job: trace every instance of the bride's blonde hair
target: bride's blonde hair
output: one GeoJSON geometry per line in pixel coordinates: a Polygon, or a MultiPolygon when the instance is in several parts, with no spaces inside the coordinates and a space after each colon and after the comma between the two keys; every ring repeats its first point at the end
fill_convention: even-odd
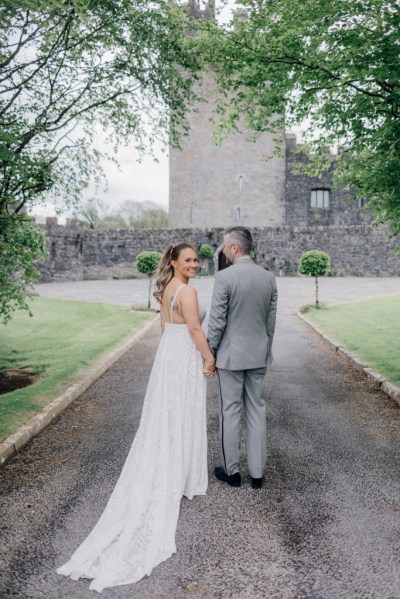
{"type": "Polygon", "coordinates": [[[156,291],[152,294],[160,304],[166,287],[173,277],[174,275],[174,269],[171,263],[172,260],[177,260],[181,251],[184,249],[190,248],[197,253],[195,249],[192,245],[184,243],[175,245],[170,243],[165,250],[160,261],[159,266],[156,272],[156,291]]]}

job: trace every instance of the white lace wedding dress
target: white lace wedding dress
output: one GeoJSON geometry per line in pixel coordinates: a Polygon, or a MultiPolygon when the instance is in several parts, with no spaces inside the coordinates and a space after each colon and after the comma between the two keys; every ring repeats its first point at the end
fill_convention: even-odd
{"type": "MultiPolygon", "coordinates": [[[[176,551],[175,536],[181,498],[184,494],[190,500],[195,495],[205,495],[207,487],[206,379],[202,372],[203,359],[192,341],[186,325],[166,322],[151,372],[144,402],[140,425],[120,476],[104,511],[94,528],[66,564],[56,571],[77,581],[80,577],[93,579],[89,588],[101,592],[104,588],[136,582],[152,571],[154,567],[171,556],[176,551]]],[[[205,311],[201,310],[200,318],[204,319],[205,311]]],[[[171,305],[171,312],[178,291],[179,287],[171,305]]]]}

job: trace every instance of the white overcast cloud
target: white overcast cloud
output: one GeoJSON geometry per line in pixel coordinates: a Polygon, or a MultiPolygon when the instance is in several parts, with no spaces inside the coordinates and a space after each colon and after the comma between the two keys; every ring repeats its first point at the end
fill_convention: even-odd
{"type": "Polygon", "coordinates": [[[88,195],[95,195],[111,208],[126,200],[143,201],[150,200],[167,208],[168,202],[168,180],[169,176],[168,155],[162,152],[160,146],[155,146],[155,153],[158,163],[150,156],[144,156],[140,162],[138,152],[133,147],[120,148],[117,157],[119,167],[107,161],[103,165],[108,184],[106,192],[101,188],[96,192],[88,189],[88,195]]]}

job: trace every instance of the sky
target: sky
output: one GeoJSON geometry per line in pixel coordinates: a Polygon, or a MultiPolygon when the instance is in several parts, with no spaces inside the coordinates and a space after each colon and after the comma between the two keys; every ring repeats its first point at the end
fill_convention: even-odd
{"type": "MultiPolygon", "coordinates": [[[[151,156],[144,156],[139,163],[140,156],[132,144],[120,149],[116,157],[120,164],[120,168],[107,161],[101,162],[108,182],[107,190],[90,188],[83,194],[83,200],[95,196],[101,200],[103,204],[113,209],[126,200],[142,201],[152,201],[168,209],[169,181],[168,152],[162,150],[161,143],[155,146],[154,153],[158,161],[157,163],[151,156]]],[[[55,216],[54,206],[49,202],[42,206],[36,206],[32,212],[42,221],[46,216],[55,216]]],[[[229,0],[222,14],[221,19],[227,21],[235,4],[234,0],[229,0]]],[[[58,219],[62,222],[71,214],[66,213],[58,219]]],[[[217,0],[216,5],[222,4],[217,0]]]]}

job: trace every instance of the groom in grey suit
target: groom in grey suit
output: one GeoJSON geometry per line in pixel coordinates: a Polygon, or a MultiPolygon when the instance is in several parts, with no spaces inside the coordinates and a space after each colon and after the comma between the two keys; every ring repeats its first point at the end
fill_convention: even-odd
{"type": "Polygon", "coordinates": [[[239,472],[240,446],[240,428],[241,406],[244,405],[246,421],[246,438],[248,470],[252,480],[252,488],[261,489],[266,458],[266,405],[264,397],[264,379],[267,367],[272,361],[271,349],[275,326],[277,306],[277,289],[274,275],[255,264],[249,255],[254,246],[249,229],[238,226],[227,229],[224,236],[224,254],[232,266],[216,273],[208,329],[208,339],[210,347],[216,357],[221,400],[220,425],[222,452],[224,465],[215,469],[216,477],[234,487],[241,486],[241,476],[239,472]]]}

